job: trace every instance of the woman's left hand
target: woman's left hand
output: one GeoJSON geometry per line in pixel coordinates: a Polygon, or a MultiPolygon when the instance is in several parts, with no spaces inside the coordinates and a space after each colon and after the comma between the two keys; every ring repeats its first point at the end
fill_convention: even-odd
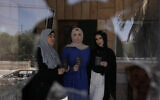
{"type": "Polygon", "coordinates": [[[79,64],[78,66],[77,64],[73,66],[73,71],[76,72],[77,72],[79,68],[79,64]]]}
{"type": "Polygon", "coordinates": [[[70,66],[68,66],[66,70],[65,68],[65,72],[68,72],[70,70],[70,66]]]}

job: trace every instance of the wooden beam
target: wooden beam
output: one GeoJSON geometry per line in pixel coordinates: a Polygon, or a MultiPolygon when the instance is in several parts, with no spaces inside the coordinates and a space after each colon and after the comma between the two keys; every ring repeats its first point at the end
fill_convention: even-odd
{"type": "Polygon", "coordinates": [[[96,1],[92,2],[90,2],[90,19],[97,19],[98,9],[98,2],[96,1]]]}
{"type": "Polygon", "coordinates": [[[68,4],[67,0],[65,0],[65,13],[64,11],[65,15],[65,19],[72,19],[73,17],[73,12],[72,5],[70,4],[68,4]]]}
{"type": "Polygon", "coordinates": [[[83,1],[82,4],[82,19],[89,19],[90,15],[90,2],[87,1],[83,1]]]}
{"type": "Polygon", "coordinates": [[[56,14],[57,12],[56,16],[57,14],[57,19],[64,19],[64,0],[57,0],[57,11],[56,14]]]}
{"type": "Polygon", "coordinates": [[[80,2],[73,5],[73,19],[81,19],[82,15],[82,2],[80,2]]]}

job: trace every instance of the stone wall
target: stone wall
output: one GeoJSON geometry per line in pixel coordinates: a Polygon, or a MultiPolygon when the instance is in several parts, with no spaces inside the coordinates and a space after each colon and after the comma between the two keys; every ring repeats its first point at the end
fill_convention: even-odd
{"type": "Polygon", "coordinates": [[[0,61],[0,70],[12,70],[25,69],[29,69],[31,66],[31,61],[0,61]]]}

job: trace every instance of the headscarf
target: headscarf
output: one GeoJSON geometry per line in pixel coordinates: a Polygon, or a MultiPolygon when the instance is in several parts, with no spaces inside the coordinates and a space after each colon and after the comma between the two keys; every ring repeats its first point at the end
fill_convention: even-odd
{"type": "Polygon", "coordinates": [[[73,28],[71,34],[72,43],[68,44],[67,47],[75,47],[81,50],[88,48],[88,46],[84,44],[83,43],[83,33],[82,29],[81,29],[77,27],[75,28],[73,28]],[[82,41],[78,42],[78,43],[75,41],[73,39],[74,33],[77,31],[79,31],[82,37],[82,41]]]}
{"type": "Polygon", "coordinates": [[[50,29],[44,29],[41,33],[41,39],[39,47],[41,48],[41,52],[43,61],[43,63],[47,64],[49,69],[53,69],[57,67],[58,64],[60,64],[60,60],[59,59],[58,54],[53,47],[54,46],[50,46],[47,41],[47,39],[48,35],[52,32],[55,32],[50,29]]]}

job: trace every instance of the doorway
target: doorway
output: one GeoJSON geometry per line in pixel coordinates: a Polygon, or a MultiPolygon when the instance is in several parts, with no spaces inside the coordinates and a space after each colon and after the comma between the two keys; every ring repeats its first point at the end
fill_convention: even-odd
{"type": "Polygon", "coordinates": [[[64,47],[68,44],[71,43],[71,31],[73,27],[79,27],[83,30],[84,36],[83,43],[87,45],[91,48],[92,48],[94,44],[93,40],[94,42],[94,34],[97,30],[97,20],[59,20],[58,23],[58,52],[60,56],[62,52],[64,47]]]}

